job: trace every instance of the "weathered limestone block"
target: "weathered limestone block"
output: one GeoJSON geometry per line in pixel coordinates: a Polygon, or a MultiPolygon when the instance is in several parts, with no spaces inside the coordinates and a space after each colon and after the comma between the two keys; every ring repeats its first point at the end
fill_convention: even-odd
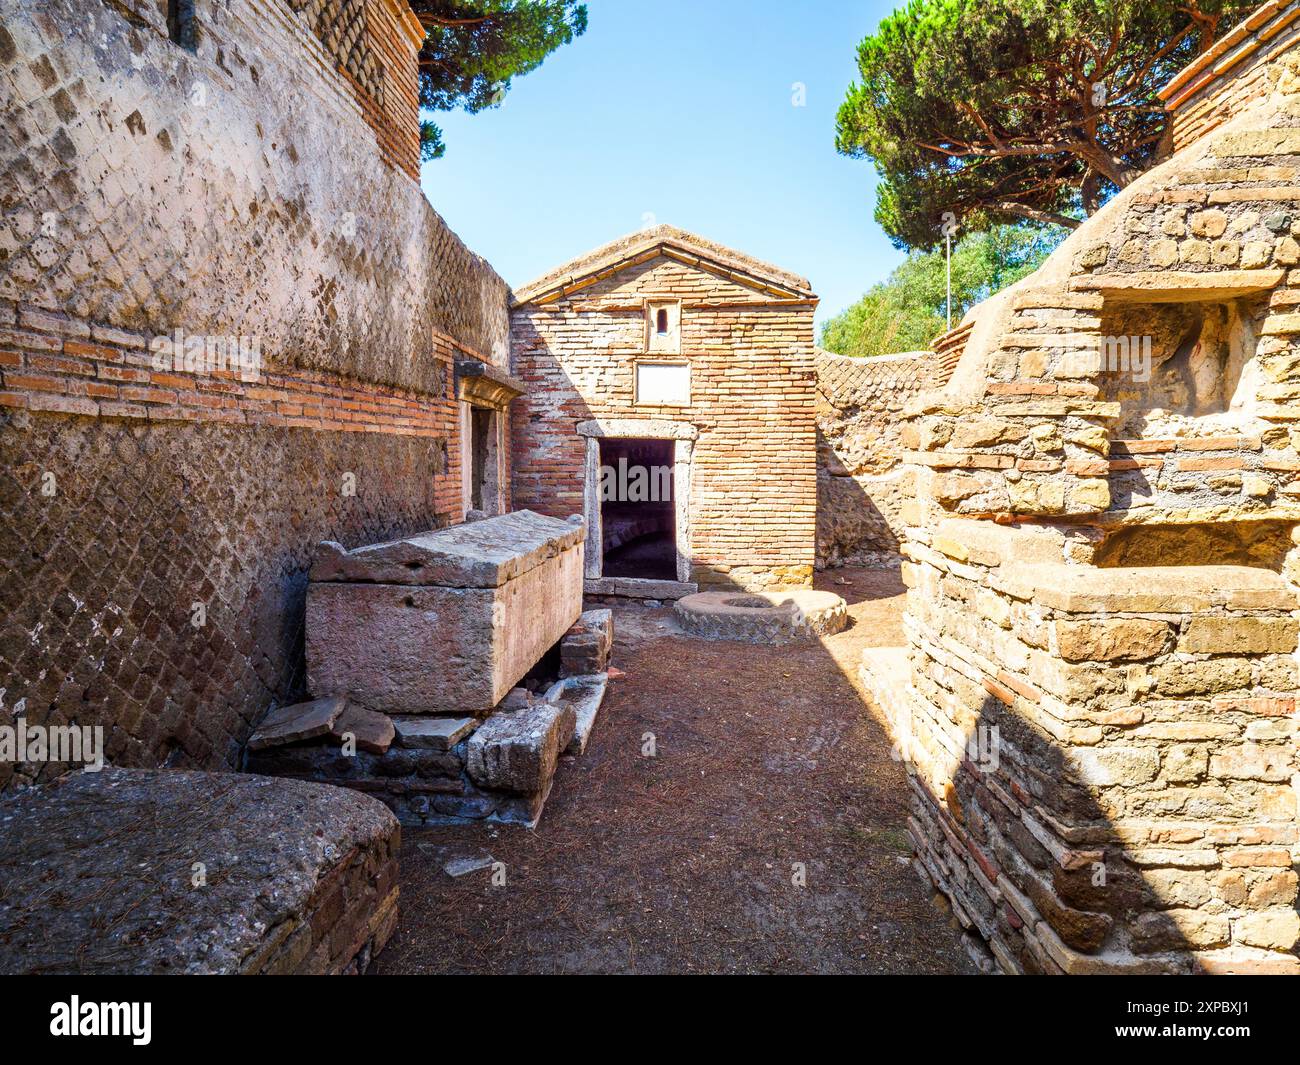
{"type": "Polygon", "coordinates": [[[341,744],[354,743],[356,749],[379,755],[386,753],[393,741],[395,733],[393,722],[387,716],[350,703],[336,721],[331,731],[331,737],[341,744]]]}
{"type": "Polygon", "coordinates": [[[52,784],[13,793],[0,800],[0,880],[6,887],[0,903],[0,971],[7,973],[331,973],[363,971],[391,936],[397,921],[399,824],[381,803],[352,791],[315,784],[240,774],[108,769],[65,776],[52,784]],[[194,863],[201,863],[204,883],[196,888],[194,863]]]}
{"type": "Polygon", "coordinates": [[[1101,786],[1144,783],[1155,778],[1159,770],[1160,760],[1158,751],[1153,747],[1105,747],[1101,748],[1084,748],[1072,752],[1071,757],[1078,779],[1085,784],[1101,786]]]}
{"type": "Polygon", "coordinates": [[[574,710],[575,724],[573,736],[565,750],[566,754],[577,755],[584,753],[594,727],[597,716],[608,686],[608,677],[603,674],[568,677],[556,682],[546,693],[546,702],[556,705],[566,703],[574,710]]]}
{"type": "Polygon", "coordinates": [[[570,744],[575,728],[575,715],[571,706],[541,703],[518,711],[493,715],[468,739],[466,771],[476,783],[485,788],[543,796],[549,789],[559,755],[570,744]]]}
{"type": "Polygon", "coordinates": [[[607,669],[613,641],[613,625],[611,609],[604,608],[585,611],[560,641],[561,675],[566,677],[602,673],[607,669]]]}
{"type": "Polygon", "coordinates": [[[1292,908],[1275,908],[1247,914],[1237,920],[1235,927],[1237,939],[1246,945],[1281,951],[1290,951],[1294,949],[1300,936],[1300,916],[1292,908]]]}
{"type": "Polygon", "coordinates": [[[581,611],[584,528],[579,524],[522,511],[348,552],[336,544],[322,544],[307,595],[306,647],[309,689],[318,693],[345,694],[368,708],[394,714],[452,713],[487,714],[578,618],[581,611]]]}
{"type": "Polygon", "coordinates": [[[1068,661],[1131,661],[1152,658],[1165,650],[1170,641],[1170,628],[1167,623],[1140,619],[1119,619],[1111,620],[1090,619],[1077,621],[1057,620],[1055,628],[1060,655],[1068,661]]]}
{"type": "Polygon", "coordinates": [[[1192,619],[1182,641],[1182,648],[1193,653],[1235,654],[1290,653],[1296,650],[1300,622],[1292,618],[1216,617],[1200,617],[1192,619]]]}

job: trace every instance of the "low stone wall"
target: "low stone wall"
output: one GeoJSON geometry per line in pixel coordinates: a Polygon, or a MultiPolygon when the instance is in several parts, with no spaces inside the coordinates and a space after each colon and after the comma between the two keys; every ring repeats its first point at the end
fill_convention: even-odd
{"type": "MultiPolygon", "coordinates": [[[[560,757],[575,736],[575,710],[566,703],[526,702],[521,690],[519,703],[480,721],[474,718],[389,717],[365,710],[365,717],[385,722],[387,736],[377,744],[345,716],[357,710],[349,705],[331,734],[277,746],[262,747],[255,732],[246,767],[252,773],[325,783],[361,791],[386,803],[402,824],[416,827],[484,819],[535,826],[545,804],[560,757]],[[353,750],[343,747],[348,731],[354,736],[353,750]]],[[[288,713],[306,713],[327,700],[283,709],[288,713]]]]}
{"type": "Polygon", "coordinates": [[[818,350],[816,361],[817,387],[817,448],[818,464],[817,567],[822,569],[847,564],[894,565],[898,557],[901,505],[914,494],[912,475],[902,466],[904,448],[900,440],[905,405],[919,393],[943,383],[935,376],[943,371],[936,356],[928,351],[858,359],[818,350]]]}
{"type": "Polygon", "coordinates": [[[364,972],[396,929],[400,827],[383,805],[362,795],[320,785],[231,774],[107,769],[65,776],[51,784],[16,791],[0,798],[0,972],[7,974],[327,974],[364,972]]]}

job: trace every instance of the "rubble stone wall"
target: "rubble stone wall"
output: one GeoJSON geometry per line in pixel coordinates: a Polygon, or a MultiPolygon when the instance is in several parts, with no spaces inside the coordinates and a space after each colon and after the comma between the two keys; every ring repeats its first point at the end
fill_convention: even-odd
{"type": "Polygon", "coordinates": [[[849,357],[819,350],[816,354],[818,457],[817,566],[823,568],[847,564],[897,565],[902,524],[900,508],[915,493],[911,469],[903,463],[905,448],[901,445],[902,413],[909,400],[936,385],[937,357],[929,351],[867,358],[849,357]]]}
{"type": "Polygon", "coordinates": [[[663,256],[623,268],[567,298],[540,305],[524,304],[512,312],[512,366],[530,388],[512,417],[513,504],[559,517],[584,511],[585,439],[577,433],[578,422],[603,418],[650,419],[695,427],[689,541],[693,580],[703,586],[758,588],[810,583],[814,565],[816,502],[813,301],[775,298],[706,267],[663,256]],[[645,353],[645,298],[681,299],[681,357],[692,366],[689,407],[647,407],[634,404],[634,360],[657,358],[645,353]]]}
{"type": "MultiPolygon", "coordinates": [[[[459,355],[506,363],[506,284],[444,225],[416,185],[415,30],[405,7],[385,0],[333,5],[198,0],[193,49],[169,39],[162,5],[136,0],[111,5],[0,0],[0,90],[9,127],[0,151],[1,184],[22,194],[0,207],[0,719],[105,726],[108,759],[122,765],[233,766],[253,720],[302,691],[305,575],[317,542],[369,543],[461,520],[461,467],[452,366],[459,355]],[[196,361],[160,364],[152,344],[179,331],[185,337],[218,338],[196,361]],[[228,338],[245,338],[261,358],[250,373],[207,358],[229,348],[228,338]]],[[[50,775],[61,767],[0,765],[0,786],[50,775]]]]}
{"type": "MultiPolygon", "coordinates": [[[[1270,41],[1267,63],[1242,63],[1237,84],[1203,84],[1224,110],[1166,163],[1143,175],[1076,231],[1035,274],[971,311],[964,351],[948,386],[913,400],[902,435],[918,494],[904,509],[908,648],[893,655],[867,652],[863,670],[908,754],[916,785],[913,829],[920,867],[952,900],[976,953],[1007,972],[1300,972],[1297,884],[1300,772],[1297,638],[1300,567],[1300,48],[1288,29],[1296,6],[1269,3],[1246,21],[1270,41]]],[[[1175,81],[1188,86],[1211,69],[1202,65],[1175,81]]]]}
{"type": "Polygon", "coordinates": [[[905,545],[910,659],[867,654],[864,671],[909,764],[918,865],[949,898],[976,945],[1008,972],[1298,972],[1295,851],[1297,841],[1295,770],[1297,596],[1275,572],[1226,566],[1094,570],[1065,563],[1066,538],[1060,531],[949,518],[905,545]]]}

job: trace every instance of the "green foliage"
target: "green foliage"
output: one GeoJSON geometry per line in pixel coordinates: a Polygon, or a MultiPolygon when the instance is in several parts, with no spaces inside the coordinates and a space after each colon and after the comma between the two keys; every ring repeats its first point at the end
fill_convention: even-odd
{"type": "MultiPolygon", "coordinates": [[[[845,355],[869,356],[925,349],[934,338],[946,331],[946,276],[944,251],[915,252],[884,281],[874,286],[859,301],[822,325],[821,347],[845,355]]],[[[1035,271],[1066,235],[1061,231],[1042,231],[1026,226],[1000,226],[962,238],[954,245],[952,261],[953,321],[955,325],[970,307],[1035,271]]]]}
{"type": "Polygon", "coordinates": [[[941,243],[939,229],[944,212],[952,211],[967,232],[1025,219],[1076,226],[1069,214],[1089,213],[1168,152],[1165,113],[1155,91],[1258,0],[913,0],[858,45],[859,82],[851,85],[837,117],[837,149],[846,155],[873,159],[882,179],[875,217],[899,247],[932,248],[941,243]]]}
{"type": "MultiPolygon", "coordinates": [[[[411,7],[428,33],[419,57],[419,95],[422,108],[444,111],[460,107],[472,114],[499,104],[515,78],[536,69],[551,52],[584,33],[587,27],[587,6],[574,0],[413,0],[411,7]]],[[[421,155],[425,161],[443,156],[445,149],[440,128],[430,121],[421,121],[421,155]]]]}

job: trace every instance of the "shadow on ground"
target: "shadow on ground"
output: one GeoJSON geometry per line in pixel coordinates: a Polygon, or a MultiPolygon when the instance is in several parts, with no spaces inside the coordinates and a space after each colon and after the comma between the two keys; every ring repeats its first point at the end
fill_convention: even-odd
{"type": "Polygon", "coordinates": [[[541,823],[535,831],[486,824],[403,831],[400,930],[377,963],[380,972],[734,972],[931,973],[972,972],[955,924],[909,867],[905,778],[882,725],[856,689],[857,658],[866,644],[900,644],[901,584],[892,572],[842,569],[819,576],[818,584],[845,596],[856,624],[823,644],[771,647],[690,639],[676,631],[669,608],[617,607],[615,663],[627,676],[613,681],[586,755],[562,764],[541,823]],[[448,856],[484,854],[504,864],[505,886],[493,886],[490,867],[453,879],[441,869],[448,856]],[[793,883],[802,865],[807,883],[793,883]]]}

